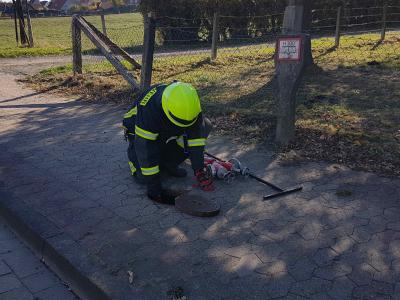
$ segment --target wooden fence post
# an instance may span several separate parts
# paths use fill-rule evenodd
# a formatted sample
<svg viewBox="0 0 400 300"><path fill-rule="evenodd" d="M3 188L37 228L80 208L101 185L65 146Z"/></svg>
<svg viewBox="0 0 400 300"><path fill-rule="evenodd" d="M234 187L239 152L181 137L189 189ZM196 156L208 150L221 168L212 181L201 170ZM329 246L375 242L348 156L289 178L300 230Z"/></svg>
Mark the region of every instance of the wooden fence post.
<svg viewBox="0 0 400 300"><path fill-rule="evenodd" d="M19 22L20 40L22 45L24 45L28 43L28 38L25 29L25 25L23 9L22 2L21 0L16 0L16 9L17 15Z"/></svg>
<svg viewBox="0 0 400 300"><path fill-rule="evenodd" d="M213 21L213 26L212 43L211 56L211 60L215 60L217 57L218 46L219 36L219 17L218 13L215 12L214 14Z"/></svg>
<svg viewBox="0 0 400 300"><path fill-rule="evenodd" d="M12 0L13 4L13 8L14 22L15 32L16 38L16 42L18 48L19 45L18 28L17 19L16 4L15 0Z"/></svg>
<svg viewBox="0 0 400 300"><path fill-rule="evenodd" d="M81 29L78 25L75 18L76 16L75 14L72 18L72 38L73 58L73 68L74 76L77 74L82 74L82 56L81 35Z"/></svg>
<svg viewBox="0 0 400 300"><path fill-rule="evenodd" d="M286 146L295 138L296 102L296 97L298 89L306 67L313 63L311 48L311 40L309 35L303 33L306 28L307 21L304 19L307 14L304 9L309 9L310 0L290 0L288 5L285 10L283 26L283 35L278 36L275 58L276 65L277 91L277 112L276 143L281 146Z"/></svg>
<svg viewBox="0 0 400 300"><path fill-rule="evenodd" d="M155 38L156 24L155 17L154 13L150 13L144 17L144 37L142 61L141 78L140 86L141 90L144 90L151 86L153 63L154 58Z"/></svg>
<svg viewBox="0 0 400 300"><path fill-rule="evenodd" d="M383 9L382 25L382 29L380 42L382 42L384 41L386 36L387 20L387 12L388 6L387 1L385 1Z"/></svg>
<svg viewBox="0 0 400 300"><path fill-rule="evenodd" d="M107 31L106 26L105 17L104 13L100 13L102 14L99 16L101 16L102 30L103 33L106 37L107 35Z"/></svg>
<svg viewBox="0 0 400 300"><path fill-rule="evenodd" d="M30 14L28 0L25 0L26 13L27 21L28 39L29 47L34 47L34 42L32 28Z"/></svg>
<svg viewBox="0 0 400 300"><path fill-rule="evenodd" d="M335 48L338 48L340 46L341 30L341 24L342 6L338 7L337 14L336 28L335 37Z"/></svg>

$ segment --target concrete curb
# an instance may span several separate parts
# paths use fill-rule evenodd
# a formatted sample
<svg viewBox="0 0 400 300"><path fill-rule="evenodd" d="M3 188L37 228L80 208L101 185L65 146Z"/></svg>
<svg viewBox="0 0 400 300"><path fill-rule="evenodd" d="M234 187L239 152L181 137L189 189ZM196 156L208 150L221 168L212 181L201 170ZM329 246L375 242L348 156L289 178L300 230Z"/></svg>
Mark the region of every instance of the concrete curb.
<svg viewBox="0 0 400 300"><path fill-rule="evenodd" d="M0 216L10 228L13 231L25 242L44 263L66 283L68 284L72 291L82 299L95 300L105 300L112 299L108 295L88 278L84 275L64 256L60 253L43 238L33 230L16 214L10 209L0 202Z"/></svg>

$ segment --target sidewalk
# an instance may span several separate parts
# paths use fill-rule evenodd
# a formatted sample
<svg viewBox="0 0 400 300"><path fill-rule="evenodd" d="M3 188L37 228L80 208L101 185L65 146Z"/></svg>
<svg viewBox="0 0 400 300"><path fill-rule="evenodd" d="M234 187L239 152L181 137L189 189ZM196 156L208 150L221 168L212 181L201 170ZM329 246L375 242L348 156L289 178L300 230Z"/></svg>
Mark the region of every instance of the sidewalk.
<svg viewBox="0 0 400 300"><path fill-rule="evenodd" d="M0 218L0 299L3 300L60 300L69 300L78 299L42 262L24 245L18 239L2 222Z"/></svg>
<svg viewBox="0 0 400 300"><path fill-rule="evenodd" d="M179 213L173 208L152 203L144 195L144 191L131 180L126 162L126 145L119 127L125 107L91 104L44 94L37 95L15 83L13 75L0 74L0 78L6 88L0 90L0 189L10 194L10 199L1 198L0 203L10 208L89 278L115 299L169 299L173 298L206 299L400 299L400 180L380 177L369 173L352 171L340 166L321 163L309 163L294 165L283 165L271 158L271 153L265 149L235 145L219 137L212 137L207 150L223 157L235 156L247 163L253 172L284 187L304 183L304 192L264 202L262 196L271 192L267 187L250 180L239 180L232 185L217 183L217 192L209 195L222 203L222 215L211 219L194 218ZM129 283L128 271L134 279ZM182 184L192 184L190 179Z"/></svg>

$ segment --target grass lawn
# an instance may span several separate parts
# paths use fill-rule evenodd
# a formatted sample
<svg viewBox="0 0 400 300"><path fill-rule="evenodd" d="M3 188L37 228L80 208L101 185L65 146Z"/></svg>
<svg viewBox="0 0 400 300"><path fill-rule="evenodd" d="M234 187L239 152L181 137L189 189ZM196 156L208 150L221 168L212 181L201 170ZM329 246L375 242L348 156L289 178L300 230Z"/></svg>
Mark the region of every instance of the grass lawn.
<svg viewBox="0 0 400 300"><path fill-rule="evenodd" d="M20 47L16 46L14 26L14 21L11 19L4 19L0 20L0 57L34 56L60 54L67 54L71 53L71 17L53 17L49 18L32 18L32 25L35 44L35 48ZM119 45L123 47L132 47L142 44L143 36L143 23L141 14L136 13L106 15L107 35ZM101 28L101 23L100 16L87 16L86 19L98 28ZM83 35L82 41L84 50L88 50L93 48L89 40Z"/></svg>
<svg viewBox="0 0 400 300"><path fill-rule="evenodd" d="M313 40L313 53L316 65L308 69L299 91L297 115L297 138L285 151L295 150L301 159L310 160L323 160L345 164L353 168L366 170L388 175L400 176L400 38L397 33L388 33L387 40L377 48L373 49L380 36L374 34L342 37L342 46L337 51L329 50L335 41L328 38ZM155 57L153 82L170 82L175 79L192 83L199 89L205 111L213 120L219 130L245 142L263 142L273 137L275 124L274 67L272 56L275 51L272 47L256 46L238 50L221 50L217 60L211 63L206 53L194 55L163 57ZM71 76L71 65L49 69L27 79L29 83L35 85L39 89L54 87L60 92L80 94L87 98L104 101L131 102L132 96L127 85L108 63L94 65L84 64L84 75L75 78Z"/></svg>

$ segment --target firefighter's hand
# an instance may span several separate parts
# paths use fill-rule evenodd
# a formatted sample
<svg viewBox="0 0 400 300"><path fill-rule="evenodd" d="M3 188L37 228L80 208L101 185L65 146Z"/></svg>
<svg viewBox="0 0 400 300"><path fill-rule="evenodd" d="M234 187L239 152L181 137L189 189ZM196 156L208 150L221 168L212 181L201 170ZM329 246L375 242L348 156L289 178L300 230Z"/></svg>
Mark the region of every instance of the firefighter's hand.
<svg viewBox="0 0 400 300"><path fill-rule="evenodd" d="M203 191L210 192L214 191L215 189L211 175L209 174L205 168L195 171L195 175L198 183L198 185Z"/></svg>

